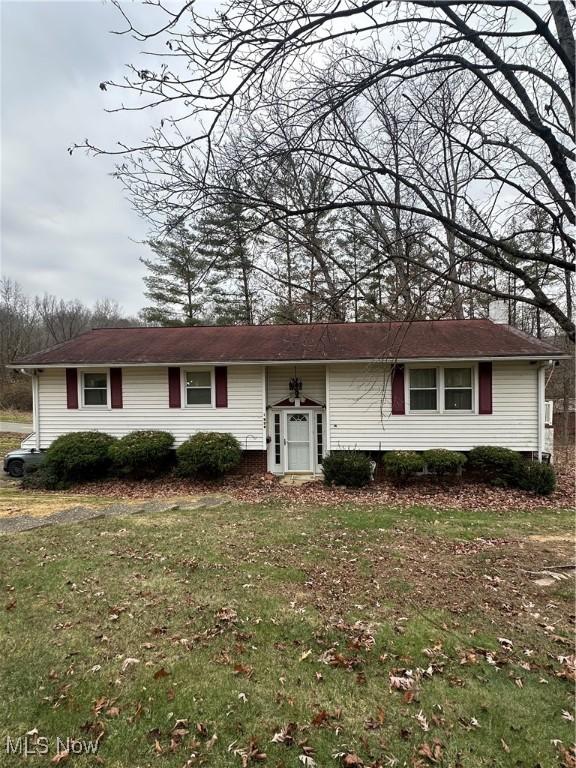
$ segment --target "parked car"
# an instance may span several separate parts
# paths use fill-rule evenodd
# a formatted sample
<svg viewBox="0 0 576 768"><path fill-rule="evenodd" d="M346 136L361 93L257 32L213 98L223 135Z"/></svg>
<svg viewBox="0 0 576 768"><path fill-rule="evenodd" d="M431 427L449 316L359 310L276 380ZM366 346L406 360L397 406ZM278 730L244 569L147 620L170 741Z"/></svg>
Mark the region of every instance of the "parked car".
<svg viewBox="0 0 576 768"><path fill-rule="evenodd" d="M39 464L43 461L45 454L44 452L34 448L21 448L10 452L4 457L3 466L4 471L12 477L18 478L24 475L28 467Z"/></svg>

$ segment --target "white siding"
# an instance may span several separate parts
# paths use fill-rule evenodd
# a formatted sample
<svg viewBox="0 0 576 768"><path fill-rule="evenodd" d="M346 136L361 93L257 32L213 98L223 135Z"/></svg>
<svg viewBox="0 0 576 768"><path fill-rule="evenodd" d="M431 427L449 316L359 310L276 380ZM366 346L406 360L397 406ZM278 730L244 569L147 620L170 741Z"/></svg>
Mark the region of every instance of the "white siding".
<svg viewBox="0 0 576 768"><path fill-rule="evenodd" d="M326 402L325 365L301 364L296 367L297 376L304 382L301 395L323 404ZM289 381L294 375L294 365L275 365L267 367L267 405L273 405L290 396Z"/></svg>
<svg viewBox="0 0 576 768"><path fill-rule="evenodd" d="M65 369L45 369L39 380L39 414L41 447L48 447L55 438L64 433L82 430L101 430L118 437L135 430L146 429L163 429L175 435L177 445L198 431L230 431L239 441L243 449L265 449L263 367L259 365L228 366L228 408L216 408L205 406L190 408L168 408L168 376L166 367L137 367L123 368L123 409L66 409Z"/></svg>
<svg viewBox="0 0 576 768"><path fill-rule="evenodd" d="M493 444L523 451L537 450L537 367L523 362L494 362L493 367L493 413L489 415L459 414L421 414L391 415L389 368L382 364L333 364L329 366L328 385L330 450L347 449L374 450L446 448L458 450L468 450L477 445Z"/></svg>

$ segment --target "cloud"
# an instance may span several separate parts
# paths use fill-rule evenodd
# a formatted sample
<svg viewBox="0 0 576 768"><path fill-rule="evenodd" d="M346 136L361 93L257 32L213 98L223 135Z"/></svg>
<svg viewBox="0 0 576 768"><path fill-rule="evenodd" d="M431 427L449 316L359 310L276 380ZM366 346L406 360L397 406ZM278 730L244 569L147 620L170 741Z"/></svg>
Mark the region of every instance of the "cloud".
<svg viewBox="0 0 576 768"><path fill-rule="evenodd" d="M86 138L111 147L121 138L130 140L147 134L150 117L145 113L106 114L104 108L113 104L113 97L99 90L99 81L121 78L125 64L138 58L142 45L127 36L112 35L108 31L122 27L122 21L112 4L97 2L2 2L2 20L2 273L19 281L28 293L46 292L91 303L105 296L118 300L127 312L134 313L143 305L142 288L143 268L138 259L149 251L140 241L146 237L147 226L132 209L119 182L110 176L115 163L108 157L91 158L82 152L66 153L69 146ZM140 15L146 10L130 5Z"/></svg>

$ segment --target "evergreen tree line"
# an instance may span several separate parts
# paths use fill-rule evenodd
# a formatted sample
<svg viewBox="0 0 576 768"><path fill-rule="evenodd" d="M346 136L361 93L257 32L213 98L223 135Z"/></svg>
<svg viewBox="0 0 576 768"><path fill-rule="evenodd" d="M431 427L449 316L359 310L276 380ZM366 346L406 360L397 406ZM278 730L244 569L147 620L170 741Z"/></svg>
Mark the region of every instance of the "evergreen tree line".
<svg viewBox="0 0 576 768"><path fill-rule="evenodd" d="M537 336L554 333L554 321L537 307L518 301L526 288L510 274L482 264L456 240L448 250L427 221L411 215L386 217L375 209L316 212L298 217L271 216L243 201L242 188L230 183L230 193L211 197L201 213L183 223L168 223L165 236L150 240L151 256L141 259L148 271L144 279L147 303L139 317L146 324L166 326L187 325L382 321L487 317L489 304L500 293L508 297L508 323ZM267 193L300 201L302 206L319 207L332 196L331 182L321 169L291 169ZM529 250L548 248L539 220L541 213L535 208L527 212L523 235L516 244ZM534 263L526 267L533 269L538 283L554 294L570 293L562 272Z"/></svg>

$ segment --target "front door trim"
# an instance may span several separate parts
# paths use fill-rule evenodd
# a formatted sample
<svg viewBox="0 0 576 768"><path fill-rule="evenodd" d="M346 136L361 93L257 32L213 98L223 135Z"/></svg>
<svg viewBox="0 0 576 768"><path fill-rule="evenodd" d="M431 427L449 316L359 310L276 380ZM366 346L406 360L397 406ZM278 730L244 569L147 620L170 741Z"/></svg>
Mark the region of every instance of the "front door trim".
<svg viewBox="0 0 576 768"><path fill-rule="evenodd" d="M308 474L313 473L314 469L312 458L312 450L313 442L312 425L313 421L312 416L312 411L300 408L291 408L283 411L283 428L284 433L283 437L284 451L284 457L283 472L294 474ZM308 436L308 457L307 468L303 469L291 469L289 466L289 441L288 437L289 433L289 417L299 414L307 416Z"/></svg>
<svg viewBox="0 0 576 768"><path fill-rule="evenodd" d="M311 473L315 475L321 474L322 468L317 456L318 450L317 414L321 413L323 421L323 452L326 448L326 414L322 407L296 408L292 407L273 407L269 410L268 427L268 471L277 475L283 475L287 473L298 473L298 470L288 470L287 421L288 415L296 413L308 413L309 429L309 446L310 450L309 463L309 470L300 470L300 474ZM276 416L278 416L280 430L279 442L280 463L276 462Z"/></svg>

